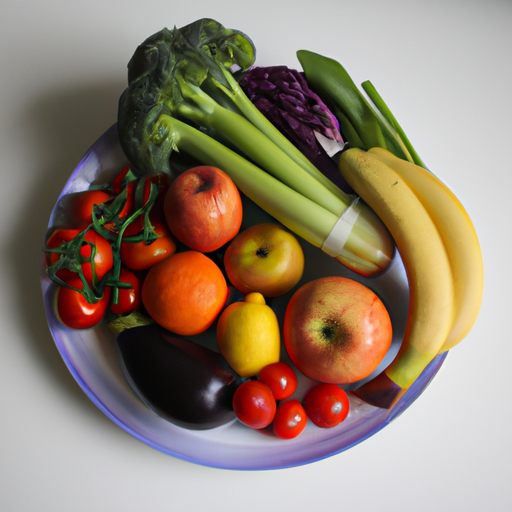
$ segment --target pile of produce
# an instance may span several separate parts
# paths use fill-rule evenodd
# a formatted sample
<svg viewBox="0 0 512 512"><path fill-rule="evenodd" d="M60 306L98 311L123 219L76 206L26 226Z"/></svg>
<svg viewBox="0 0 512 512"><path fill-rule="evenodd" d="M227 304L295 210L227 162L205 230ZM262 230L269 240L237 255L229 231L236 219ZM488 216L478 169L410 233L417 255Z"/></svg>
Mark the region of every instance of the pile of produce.
<svg viewBox="0 0 512 512"><path fill-rule="evenodd" d="M48 276L58 284L54 306L60 322L71 329L87 329L105 321L115 335L126 377L141 399L157 413L183 428L208 430L238 418L243 424L287 440L301 434L309 420L322 429L338 426L349 414L350 400L342 386L360 382L375 371L390 349L394 327L385 305L372 288L372 277L386 272L397 250L405 267L410 293L407 326L398 354L379 375L350 392L372 405L391 409L436 356L458 344L471 330L479 311L483 286L482 256L473 224L459 200L422 162L389 109L369 81L363 84L372 106L337 61L302 49L297 53L302 72L282 66L255 67L255 48L249 37L207 18L180 29L164 29L140 44L128 65L128 86L119 101L118 136L129 163L111 183L93 184L89 190L66 196L68 227L50 230L45 249ZM302 246L308 242L362 277L359 281L335 275L301 282L307 262ZM251 201L273 217L276 222L244 223L244 201ZM193 337L213 328L216 334L216 351L200 345ZM290 294L282 324L268 300ZM303 375L315 383L304 395L297 395L297 382Z"/></svg>

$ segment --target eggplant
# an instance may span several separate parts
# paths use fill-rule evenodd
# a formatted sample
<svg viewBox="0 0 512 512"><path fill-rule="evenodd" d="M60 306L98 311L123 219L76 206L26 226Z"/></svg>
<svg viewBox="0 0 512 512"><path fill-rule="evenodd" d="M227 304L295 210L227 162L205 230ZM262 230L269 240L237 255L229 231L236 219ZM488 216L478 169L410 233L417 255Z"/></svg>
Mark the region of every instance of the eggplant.
<svg viewBox="0 0 512 512"><path fill-rule="evenodd" d="M165 419L181 427L194 430L206 430L226 424L235 418L232 402L234 392L240 381L240 377L228 366L222 355L192 341L180 338L164 330L156 324L152 324L125 330L115 337L120 354L125 378L133 390L150 409Z"/></svg>

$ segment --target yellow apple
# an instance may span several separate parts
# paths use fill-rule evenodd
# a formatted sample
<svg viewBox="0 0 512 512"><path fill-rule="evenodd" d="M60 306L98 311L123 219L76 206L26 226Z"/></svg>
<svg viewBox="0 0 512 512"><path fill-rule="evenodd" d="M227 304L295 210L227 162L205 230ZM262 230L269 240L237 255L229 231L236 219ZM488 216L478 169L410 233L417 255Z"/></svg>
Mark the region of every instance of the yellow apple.
<svg viewBox="0 0 512 512"><path fill-rule="evenodd" d="M272 223L260 223L247 228L236 236L228 246L224 256L224 264L228 278L232 285L242 293L258 292L267 297L276 297L284 294L293 288L302 277L304 269L304 254L301 246L295 236L278 224Z"/></svg>

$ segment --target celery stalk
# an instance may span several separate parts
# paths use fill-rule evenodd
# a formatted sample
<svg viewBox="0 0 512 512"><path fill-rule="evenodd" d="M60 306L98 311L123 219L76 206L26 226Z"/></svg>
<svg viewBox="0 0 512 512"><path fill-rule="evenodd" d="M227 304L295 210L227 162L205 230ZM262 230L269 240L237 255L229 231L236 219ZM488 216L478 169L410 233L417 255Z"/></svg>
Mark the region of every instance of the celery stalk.
<svg viewBox="0 0 512 512"><path fill-rule="evenodd" d="M192 155L204 164L222 168L233 180L241 192L290 230L314 246L321 247L337 221L338 217L264 171L238 154L202 132L183 122L164 114L159 117L149 138L152 144L169 143L176 149ZM393 252L393 245L385 228L367 205L362 205L362 210L343 250L336 258L349 268L363 275L372 275L385 269L390 262Z"/></svg>
<svg viewBox="0 0 512 512"><path fill-rule="evenodd" d="M273 140L268 137L244 117L219 105L198 87L184 83L180 80L182 91L186 91L193 98L194 108L189 104L180 104L177 109L178 113L184 114L187 118L200 123L206 124L218 132L226 139L249 158L278 179L306 197L338 216L345 210L354 197L338 189L328 180L338 190L337 194L326 188L312 175L280 149ZM318 171L321 176L326 177Z"/></svg>

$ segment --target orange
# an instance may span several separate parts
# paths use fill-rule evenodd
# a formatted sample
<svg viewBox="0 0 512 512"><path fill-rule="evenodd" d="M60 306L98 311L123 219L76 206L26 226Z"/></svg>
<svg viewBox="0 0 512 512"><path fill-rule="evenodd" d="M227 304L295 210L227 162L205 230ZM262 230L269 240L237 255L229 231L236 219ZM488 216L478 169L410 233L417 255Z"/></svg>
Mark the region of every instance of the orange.
<svg viewBox="0 0 512 512"><path fill-rule="evenodd" d="M212 325L226 302L228 291L227 283L220 269L216 263L202 253L190 250L173 254L150 269L144 281L142 289L142 300L145 308L154 321L170 331L182 335L194 335L203 332Z"/></svg>

